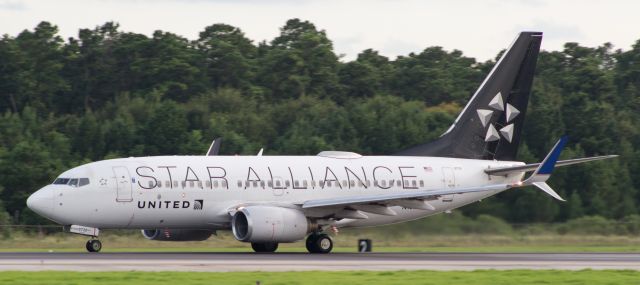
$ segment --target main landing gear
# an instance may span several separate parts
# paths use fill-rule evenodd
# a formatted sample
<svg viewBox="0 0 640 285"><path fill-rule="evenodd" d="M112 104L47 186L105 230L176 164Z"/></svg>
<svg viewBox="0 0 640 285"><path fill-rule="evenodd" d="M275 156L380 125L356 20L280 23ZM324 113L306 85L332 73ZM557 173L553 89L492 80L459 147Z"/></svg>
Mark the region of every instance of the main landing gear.
<svg viewBox="0 0 640 285"><path fill-rule="evenodd" d="M276 251L278 247L278 243L272 242L266 242L262 243L251 243L251 245L254 251L260 253L271 253Z"/></svg>
<svg viewBox="0 0 640 285"><path fill-rule="evenodd" d="M326 234L322 233L311 233L307 238L306 242L306 246L307 250L311 253L316 253L325 254L331 252L333 246L333 242L330 236Z"/></svg>
<svg viewBox="0 0 640 285"><path fill-rule="evenodd" d="M102 243L97 239L92 239L88 241L87 240L86 247L87 251L90 252L99 252L102 248Z"/></svg>

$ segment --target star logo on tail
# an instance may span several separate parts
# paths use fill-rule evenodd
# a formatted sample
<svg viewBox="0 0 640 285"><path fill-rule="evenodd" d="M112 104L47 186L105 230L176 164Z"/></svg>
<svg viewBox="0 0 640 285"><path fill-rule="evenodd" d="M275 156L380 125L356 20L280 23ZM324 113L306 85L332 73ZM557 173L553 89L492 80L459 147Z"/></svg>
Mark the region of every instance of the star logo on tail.
<svg viewBox="0 0 640 285"><path fill-rule="evenodd" d="M485 142L499 141L501 134L510 144L513 138L514 128L514 124L510 123L520 114L520 111L509 103L505 104L501 92L498 92L488 104L488 109L478 109L477 112L478 116L483 127L488 128L485 137ZM495 111L504 112L507 125L498 130L494 125L490 123L492 115Z"/></svg>

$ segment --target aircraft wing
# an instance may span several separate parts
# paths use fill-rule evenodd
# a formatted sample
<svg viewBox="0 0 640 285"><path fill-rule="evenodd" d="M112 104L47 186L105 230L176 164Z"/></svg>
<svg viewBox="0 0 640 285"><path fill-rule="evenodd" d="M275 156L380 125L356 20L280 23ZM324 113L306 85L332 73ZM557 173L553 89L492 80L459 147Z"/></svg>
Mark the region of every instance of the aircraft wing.
<svg viewBox="0 0 640 285"><path fill-rule="evenodd" d="M449 189L442 189L417 191L377 195L367 195L311 200L307 201L302 204L302 209L314 209L328 207L346 207L352 209L351 211L358 210L362 210L366 212L388 215L395 215L395 213L386 206L403 206L411 208L430 210L434 210L433 206L429 204L428 200L434 200L441 196L455 194L459 194L490 191L502 191L514 187L522 186L519 184L512 185L506 184L496 184L476 187Z"/></svg>
<svg viewBox="0 0 640 285"><path fill-rule="evenodd" d="M484 172L490 175L500 176L515 173L529 172L534 170L539 167L540 163L532 163L534 164L529 164L510 167L505 167L486 169ZM587 162L607 159L611 158L618 157L618 155L607 155L605 156L599 156L573 159L557 161L555 166L565 166Z"/></svg>
<svg viewBox="0 0 640 285"><path fill-rule="evenodd" d="M333 206L345 206L358 204L375 203L382 203L396 200L411 199L421 199L434 198L445 195L469 193L477 192L506 190L514 186L505 184L497 184L478 187L434 190L408 192L388 194L378 195L371 195L353 196L341 198L335 198L311 200L304 202L301 208L311 208Z"/></svg>

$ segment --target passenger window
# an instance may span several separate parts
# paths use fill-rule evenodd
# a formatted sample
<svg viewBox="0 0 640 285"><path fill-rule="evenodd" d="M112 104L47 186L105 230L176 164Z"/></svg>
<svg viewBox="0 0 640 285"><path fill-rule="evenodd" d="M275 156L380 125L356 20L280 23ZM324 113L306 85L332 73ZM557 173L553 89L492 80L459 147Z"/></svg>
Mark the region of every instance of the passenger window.
<svg viewBox="0 0 640 285"><path fill-rule="evenodd" d="M194 181L190 181L190 183L189 183L191 188L194 188L195 186L195 185Z"/></svg>
<svg viewBox="0 0 640 285"><path fill-rule="evenodd" d="M181 181L181 185L183 189L184 188L186 187L186 181Z"/></svg>
<svg viewBox="0 0 640 285"><path fill-rule="evenodd" d="M325 186L325 182L321 180L321 182L320 180L318 185L323 188Z"/></svg>
<svg viewBox="0 0 640 285"><path fill-rule="evenodd" d="M154 181L149 181L148 184L149 189L150 188L154 188L155 184L154 186Z"/></svg>
<svg viewBox="0 0 640 285"><path fill-rule="evenodd" d="M285 183L286 187L289 187L291 185L289 180L286 180Z"/></svg>
<svg viewBox="0 0 640 285"><path fill-rule="evenodd" d="M345 180L342 181L342 186L345 187L347 186L347 181Z"/></svg>
<svg viewBox="0 0 640 285"><path fill-rule="evenodd" d="M265 182L264 181L260 181L260 186L263 188L265 188Z"/></svg>
<svg viewBox="0 0 640 285"><path fill-rule="evenodd" d="M400 187L401 185L402 187L402 183L401 180L397 180L396 182L396 186Z"/></svg>
<svg viewBox="0 0 640 285"><path fill-rule="evenodd" d="M420 187L424 187L424 181L422 180L421 179L419 183Z"/></svg>
<svg viewBox="0 0 640 285"><path fill-rule="evenodd" d="M257 188L258 186L258 182L257 181L253 181L253 187Z"/></svg>
<svg viewBox="0 0 640 285"><path fill-rule="evenodd" d="M300 181L296 180L294 182L295 187L298 187L299 186L299 182Z"/></svg>
<svg viewBox="0 0 640 285"><path fill-rule="evenodd" d="M166 188L170 188L172 185L171 186L171 181L165 181L165 186Z"/></svg>
<svg viewBox="0 0 640 285"><path fill-rule="evenodd" d="M415 187L417 186L417 183L414 179L412 182L412 186Z"/></svg>
<svg viewBox="0 0 640 285"><path fill-rule="evenodd" d="M204 188L203 187L203 185L202 181L197 181L197 184L200 189Z"/></svg>
<svg viewBox="0 0 640 285"><path fill-rule="evenodd" d="M307 188L308 183L307 182L305 179L303 182L303 187L306 188Z"/></svg>
<svg viewBox="0 0 640 285"><path fill-rule="evenodd" d="M273 184L271 180L270 181L269 180L267 184L269 187L273 187Z"/></svg>
<svg viewBox="0 0 640 285"><path fill-rule="evenodd" d="M276 187L281 187L281 183L278 179L276 182Z"/></svg>
<svg viewBox="0 0 640 285"><path fill-rule="evenodd" d="M178 188L178 181L173 181L173 186L174 188Z"/></svg>
<svg viewBox="0 0 640 285"><path fill-rule="evenodd" d="M223 188L226 188L227 186L227 182L225 181L224 180L221 184Z"/></svg>
<svg viewBox="0 0 640 285"><path fill-rule="evenodd" d="M349 181L349 186L351 187L355 187L355 181ZM362 185L362 183L360 182L361 187Z"/></svg>
<svg viewBox="0 0 640 285"><path fill-rule="evenodd" d="M312 180L311 183L312 187L315 187L316 185L315 180Z"/></svg>
<svg viewBox="0 0 640 285"><path fill-rule="evenodd" d="M81 187L89 184L89 179L87 178L81 178L80 177L78 186Z"/></svg>
<svg viewBox="0 0 640 285"><path fill-rule="evenodd" d="M206 181L206 183L205 184L207 188L212 188L212 185L211 181Z"/></svg>
<svg viewBox="0 0 640 285"><path fill-rule="evenodd" d="M157 188L161 188L162 186L162 182L160 181L156 181L156 186Z"/></svg>
<svg viewBox="0 0 640 285"><path fill-rule="evenodd" d="M239 179L237 183L238 187L242 187L242 183Z"/></svg>

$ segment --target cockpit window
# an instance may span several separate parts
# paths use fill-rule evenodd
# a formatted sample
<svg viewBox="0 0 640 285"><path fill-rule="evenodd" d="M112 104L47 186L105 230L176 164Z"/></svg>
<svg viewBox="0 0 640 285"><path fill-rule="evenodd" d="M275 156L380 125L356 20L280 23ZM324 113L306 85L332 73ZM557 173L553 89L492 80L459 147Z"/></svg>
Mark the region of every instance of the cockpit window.
<svg viewBox="0 0 640 285"><path fill-rule="evenodd" d="M64 185L68 184L68 183L70 179L68 178L58 178L54 180L53 184L60 185Z"/></svg>
<svg viewBox="0 0 640 285"><path fill-rule="evenodd" d="M67 185L75 187L81 187L90 184L90 182L89 178L58 178L54 180L53 184L58 185Z"/></svg>

